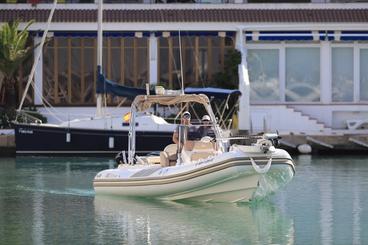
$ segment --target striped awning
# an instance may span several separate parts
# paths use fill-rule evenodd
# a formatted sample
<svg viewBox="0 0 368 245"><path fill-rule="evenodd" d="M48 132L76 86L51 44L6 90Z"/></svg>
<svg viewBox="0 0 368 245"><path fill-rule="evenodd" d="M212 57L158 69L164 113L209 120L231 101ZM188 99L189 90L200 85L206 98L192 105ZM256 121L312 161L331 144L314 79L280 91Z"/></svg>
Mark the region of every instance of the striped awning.
<svg viewBox="0 0 368 245"><path fill-rule="evenodd" d="M152 34L157 37L166 37L173 36L171 37L180 36L178 31L135 31L137 32L131 31L104 31L103 34L104 37L148 37ZM236 36L234 31L226 31L222 32L214 31L181 31L180 34L182 36L211 36L232 37ZM97 37L97 31L57 31L52 33L56 37ZM42 36L42 30L37 32L31 32L35 35Z"/></svg>
<svg viewBox="0 0 368 245"><path fill-rule="evenodd" d="M233 37L235 36L235 32L233 31L226 31L222 32L214 31L180 31L180 35L183 36L214 36ZM166 31L168 32L162 31L157 31L156 33L155 31L155 36L158 37L165 36L163 37L174 36L179 36L179 31Z"/></svg>

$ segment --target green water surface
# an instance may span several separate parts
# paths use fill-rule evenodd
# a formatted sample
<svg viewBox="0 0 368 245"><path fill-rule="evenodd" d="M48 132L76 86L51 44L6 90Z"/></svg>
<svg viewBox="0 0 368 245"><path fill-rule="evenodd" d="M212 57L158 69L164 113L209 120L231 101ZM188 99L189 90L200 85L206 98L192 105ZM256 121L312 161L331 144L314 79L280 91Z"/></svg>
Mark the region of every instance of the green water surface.
<svg viewBox="0 0 368 245"><path fill-rule="evenodd" d="M296 175L288 186L265 200L256 203L246 204L167 202L148 200L130 200L118 198L95 197L92 185L93 178L98 171L114 166L110 159L86 158L0 158L0 244L368 244L368 156L359 156L303 156L295 157L296 167Z"/></svg>

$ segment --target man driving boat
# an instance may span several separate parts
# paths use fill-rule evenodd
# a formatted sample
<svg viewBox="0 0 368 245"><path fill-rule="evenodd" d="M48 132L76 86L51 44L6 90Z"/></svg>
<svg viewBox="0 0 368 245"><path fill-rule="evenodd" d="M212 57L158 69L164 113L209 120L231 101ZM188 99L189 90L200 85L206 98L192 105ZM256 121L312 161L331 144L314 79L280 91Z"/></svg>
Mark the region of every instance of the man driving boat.
<svg viewBox="0 0 368 245"><path fill-rule="evenodd" d="M202 138L207 136L208 137L215 138L215 135L210 118L208 115L204 115L201 120L201 124L199 129L198 132L200 137Z"/></svg>
<svg viewBox="0 0 368 245"><path fill-rule="evenodd" d="M194 144L194 142L189 136L196 132L191 132L196 129L192 126L190 122L191 118L191 114L187 111L186 111L182 114L181 123L181 124L177 126L176 130L174 131L172 139L174 143L178 145L178 147L177 151L181 156L181 160L182 162L186 162L190 161L190 157Z"/></svg>

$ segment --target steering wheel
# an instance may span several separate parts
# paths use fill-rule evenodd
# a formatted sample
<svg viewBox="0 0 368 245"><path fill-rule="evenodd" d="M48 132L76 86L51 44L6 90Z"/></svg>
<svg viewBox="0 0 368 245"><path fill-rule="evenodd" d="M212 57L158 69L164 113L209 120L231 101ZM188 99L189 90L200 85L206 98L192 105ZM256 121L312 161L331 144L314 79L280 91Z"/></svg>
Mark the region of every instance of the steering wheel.
<svg viewBox="0 0 368 245"><path fill-rule="evenodd" d="M209 136L205 136L203 137L202 137L200 141L204 143L208 143L216 141L215 140L215 139Z"/></svg>

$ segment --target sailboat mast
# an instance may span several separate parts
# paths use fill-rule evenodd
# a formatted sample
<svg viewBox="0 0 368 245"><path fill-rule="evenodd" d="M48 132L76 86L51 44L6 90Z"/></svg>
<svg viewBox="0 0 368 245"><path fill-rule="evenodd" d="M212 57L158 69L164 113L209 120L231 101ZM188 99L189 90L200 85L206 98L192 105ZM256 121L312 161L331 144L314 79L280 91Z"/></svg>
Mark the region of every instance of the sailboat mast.
<svg viewBox="0 0 368 245"><path fill-rule="evenodd" d="M21 110L27 94L28 92L29 87L33 79L36 68L41 56L43 52L43 47L52 21L53 15L57 6L57 0L54 0L52 8L49 15L46 27L43 33L39 48L38 49L38 53L37 53L33 64L31 70L27 83L22 96L21 101L19 105L18 112L21 111Z"/></svg>
<svg viewBox="0 0 368 245"><path fill-rule="evenodd" d="M102 73L102 67L103 37L103 31L102 27L103 17L103 0L99 0L98 3L98 20L97 41L97 68L98 74ZM97 93L96 97L96 117L101 117L103 114L103 105L102 107L103 99L103 94L101 93Z"/></svg>

